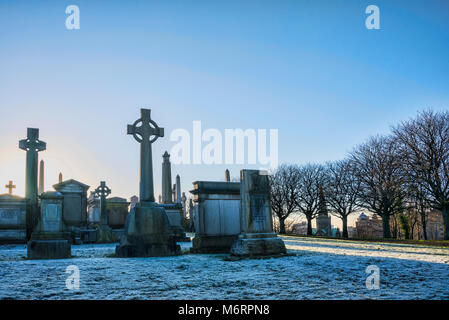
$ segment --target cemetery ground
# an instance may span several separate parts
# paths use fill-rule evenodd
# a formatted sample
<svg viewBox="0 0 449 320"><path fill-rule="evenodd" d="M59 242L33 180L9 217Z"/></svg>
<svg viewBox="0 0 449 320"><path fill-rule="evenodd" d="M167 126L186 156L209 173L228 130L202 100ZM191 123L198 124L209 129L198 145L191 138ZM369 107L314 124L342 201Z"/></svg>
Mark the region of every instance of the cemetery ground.
<svg viewBox="0 0 449 320"><path fill-rule="evenodd" d="M184 254L180 256L144 258L113 258L116 244L79 245L72 247L72 259L49 260L26 260L26 245L0 245L0 299L237 299L449 299L449 249L445 247L409 244L282 236L290 255L278 258L247 259L230 261L227 254L187 254L190 243L182 243ZM80 271L80 290L66 289L66 268L70 265L76 265ZM380 289L368 290L365 285L368 275L365 271L369 265L376 265L380 271Z"/></svg>

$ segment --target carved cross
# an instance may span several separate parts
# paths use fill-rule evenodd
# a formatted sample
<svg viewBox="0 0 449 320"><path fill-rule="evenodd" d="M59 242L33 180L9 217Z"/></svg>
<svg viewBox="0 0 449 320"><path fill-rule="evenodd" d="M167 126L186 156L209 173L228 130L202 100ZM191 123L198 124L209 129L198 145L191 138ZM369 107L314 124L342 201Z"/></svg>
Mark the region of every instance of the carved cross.
<svg viewBox="0 0 449 320"><path fill-rule="evenodd" d="M12 189L16 188L16 185L13 184L13 181L9 181L9 184L5 185L5 188L9 189L9 193L11 196L12 192Z"/></svg>

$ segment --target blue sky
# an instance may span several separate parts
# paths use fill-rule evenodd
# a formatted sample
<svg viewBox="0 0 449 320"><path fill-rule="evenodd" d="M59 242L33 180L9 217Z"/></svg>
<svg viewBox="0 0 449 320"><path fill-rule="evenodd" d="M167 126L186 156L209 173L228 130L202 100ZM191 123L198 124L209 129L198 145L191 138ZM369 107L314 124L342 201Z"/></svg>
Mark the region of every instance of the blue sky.
<svg viewBox="0 0 449 320"><path fill-rule="evenodd" d="M38 127L48 149L39 155L46 161L46 188L57 182L57 174L62 171L65 179L74 178L95 187L104 179L116 196L128 197L138 193L138 173L139 147L132 137L126 135L126 125L139 118L139 107L151 107L154 120L166 130L166 137L153 144L156 198L160 191L162 153L173 146L168 134L179 127L192 131L192 121L201 119L203 128L279 129L279 162L302 163L340 159L353 147L371 135L388 132L390 125L415 115L418 110L429 107L440 110L449 108L449 1L301 1L71 1L1 1L0 7L0 181L3 185L13 179L17 185L16 194L24 194L25 153L17 148L18 140L26 136L26 127ZM227 166L235 178L243 165L180 165L172 167L172 175L181 174L183 191L189 191L194 180L222 180ZM80 30L65 29L65 7L72 4L80 7ZM372 3L380 8L380 30L365 29L365 8Z"/></svg>

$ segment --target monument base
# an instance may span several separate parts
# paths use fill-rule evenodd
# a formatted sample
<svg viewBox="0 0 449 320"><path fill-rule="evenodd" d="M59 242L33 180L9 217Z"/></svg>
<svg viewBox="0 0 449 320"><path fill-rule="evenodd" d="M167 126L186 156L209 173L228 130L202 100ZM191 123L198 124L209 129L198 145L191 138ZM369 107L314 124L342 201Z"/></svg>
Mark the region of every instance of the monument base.
<svg viewBox="0 0 449 320"><path fill-rule="evenodd" d="M238 239L233 242L230 253L235 256L258 256L269 255L286 254L286 248L283 240L278 237L275 233L266 233L260 234L255 233L251 234L239 235Z"/></svg>
<svg viewBox="0 0 449 320"><path fill-rule="evenodd" d="M71 246L69 240L30 240L27 245L27 258L32 260L39 259L63 259L71 257Z"/></svg>
<svg viewBox="0 0 449 320"><path fill-rule="evenodd" d="M171 231L168 219L164 209L159 207L153 202L140 202L131 211L126 220L124 233L121 239L120 245L116 246L116 253L117 257L141 257L164 256L171 256L181 254L180 246L176 244L176 240Z"/></svg>
<svg viewBox="0 0 449 320"><path fill-rule="evenodd" d="M237 235L219 236L215 236L195 235L192 241L192 248L189 250L193 253L228 253L232 246L232 245L237 238Z"/></svg>

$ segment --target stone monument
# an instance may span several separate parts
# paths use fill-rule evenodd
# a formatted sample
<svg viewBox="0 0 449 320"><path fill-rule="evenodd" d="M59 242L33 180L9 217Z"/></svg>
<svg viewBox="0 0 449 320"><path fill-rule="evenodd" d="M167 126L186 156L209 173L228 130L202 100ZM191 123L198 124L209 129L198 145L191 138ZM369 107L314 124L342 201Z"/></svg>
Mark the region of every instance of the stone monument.
<svg viewBox="0 0 449 320"><path fill-rule="evenodd" d="M58 176L58 183L62 183L63 181L63 176L61 172L60 172Z"/></svg>
<svg viewBox="0 0 449 320"><path fill-rule="evenodd" d="M62 208L63 204L63 195L58 192L45 192L40 195L41 201L41 207L39 221L36 228L33 232L30 240L27 245L27 255L28 259L52 259L71 258L70 232L67 232L63 222Z"/></svg>
<svg viewBox="0 0 449 320"><path fill-rule="evenodd" d="M15 187L10 180L10 184L6 186L9 190L9 194L0 194L0 244L18 243L22 244L27 242L26 231L27 205L27 199L13 195L11 189Z"/></svg>
<svg viewBox="0 0 449 320"><path fill-rule="evenodd" d="M230 172L227 168L225 171L225 182L231 182L230 176Z"/></svg>
<svg viewBox="0 0 449 320"><path fill-rule="evenodd" d="M27 240L30 237L33 230L37 225L39 213L38 210L38 159L38 152L46 150L46 143L40 140L39 139L39 129L35 128L27 128L27 138L19 141L19 148L26 151L26 175L25 196L28 200L29 209L27 211Z"/></svg>
<svg viewBox="0 0 449 320"><path fill-rule="evenodd" d="M183 211L183 218L186 219L187 217L187 213L186 204L187 198L184 191L183 193L182 191L181 203L182 201Z"/></svg>
<svg viewBox="0 0 449 320"><path fill-rule="evenodd" d="M5 185L5 188L9 189L8 190L8 194L11 195L13 194L12 189L16 188L16 185L13 184L13 180L12 182L10 179L9 184Z"/></svg>
<svg viewBox="0 0 449 320"><path fill-rule="evenodd" d="M39 174L39 184L38 191L39 195L43 193L44 191L44 161L42 160L40 161Z"/></svg>
<svg viewBox="0 0 449 320"><path fill-rule="evenodd" d="M151 144L155 142L157 138L164 136L164 129L159 127L151 118L151 110L147 109L141 109L141 118L135 121L133 125L128 125L127 129L127 133L133 136L140 144L140 200L129 214L126 220L124 234L121 239L120 245L116 247L116 255L119 257L137 257L160 256L168 256L177 255L181 253L180 247L171 233L169 221L164 209L157 205L154 198L152 157Z"/></svg>
<svg viewBox="0 0 449 320"><path fill-rule="evenodd" d="M240 233L240 217L239 213L240 201L240 183L235 183L219 181L194 181L192 192L194 199L195 207L191 203L190 208L194 212L190 212L190 219L194 222L195 236L192 243L191 253L228 253L234 241Z"/></svg>
<svg viewBox="0 0 449 320"><path fill-rule="evenodd" d="M167 151L163 154L162 173L162 203L164 204L168 204L173 203L172 193L171 176L171 164L169 158L170 156Z"/></svg>
<svg viewBox="0 0 449 320"><path fill-rule="evenodd" d="M269 180L267 174L258 170L241 170L240 175L240 194L241 198L240 207L240 219L241 231L238 239L234 241L231 250L231 255L242 256L250 256L269 255L286 254L286 249L284 243L273 231L272 215Z"/></svg>
<svg viewBox="0 0 449 320"><path fill-rule="evenodd" d="M105 181L101 181L100 186L95 189L94 195L100 199L100 223L98 227L98 236L97 243L103 243L118 242L119 240L118 236L113 233L112 229L109 225L109 222L107 210L107 202L106 198L111 192L111 188L107 187Z"/></svg>
<svg viewBox="0 0 449 320"><path fill-rule="evenodd" d="M316 218L316 234L314 235L321 236L332 236L331 219L332 218L328 215L328 211L325 196L322 188L320 185L319 194L319 212L317 217Z"/></svg>

